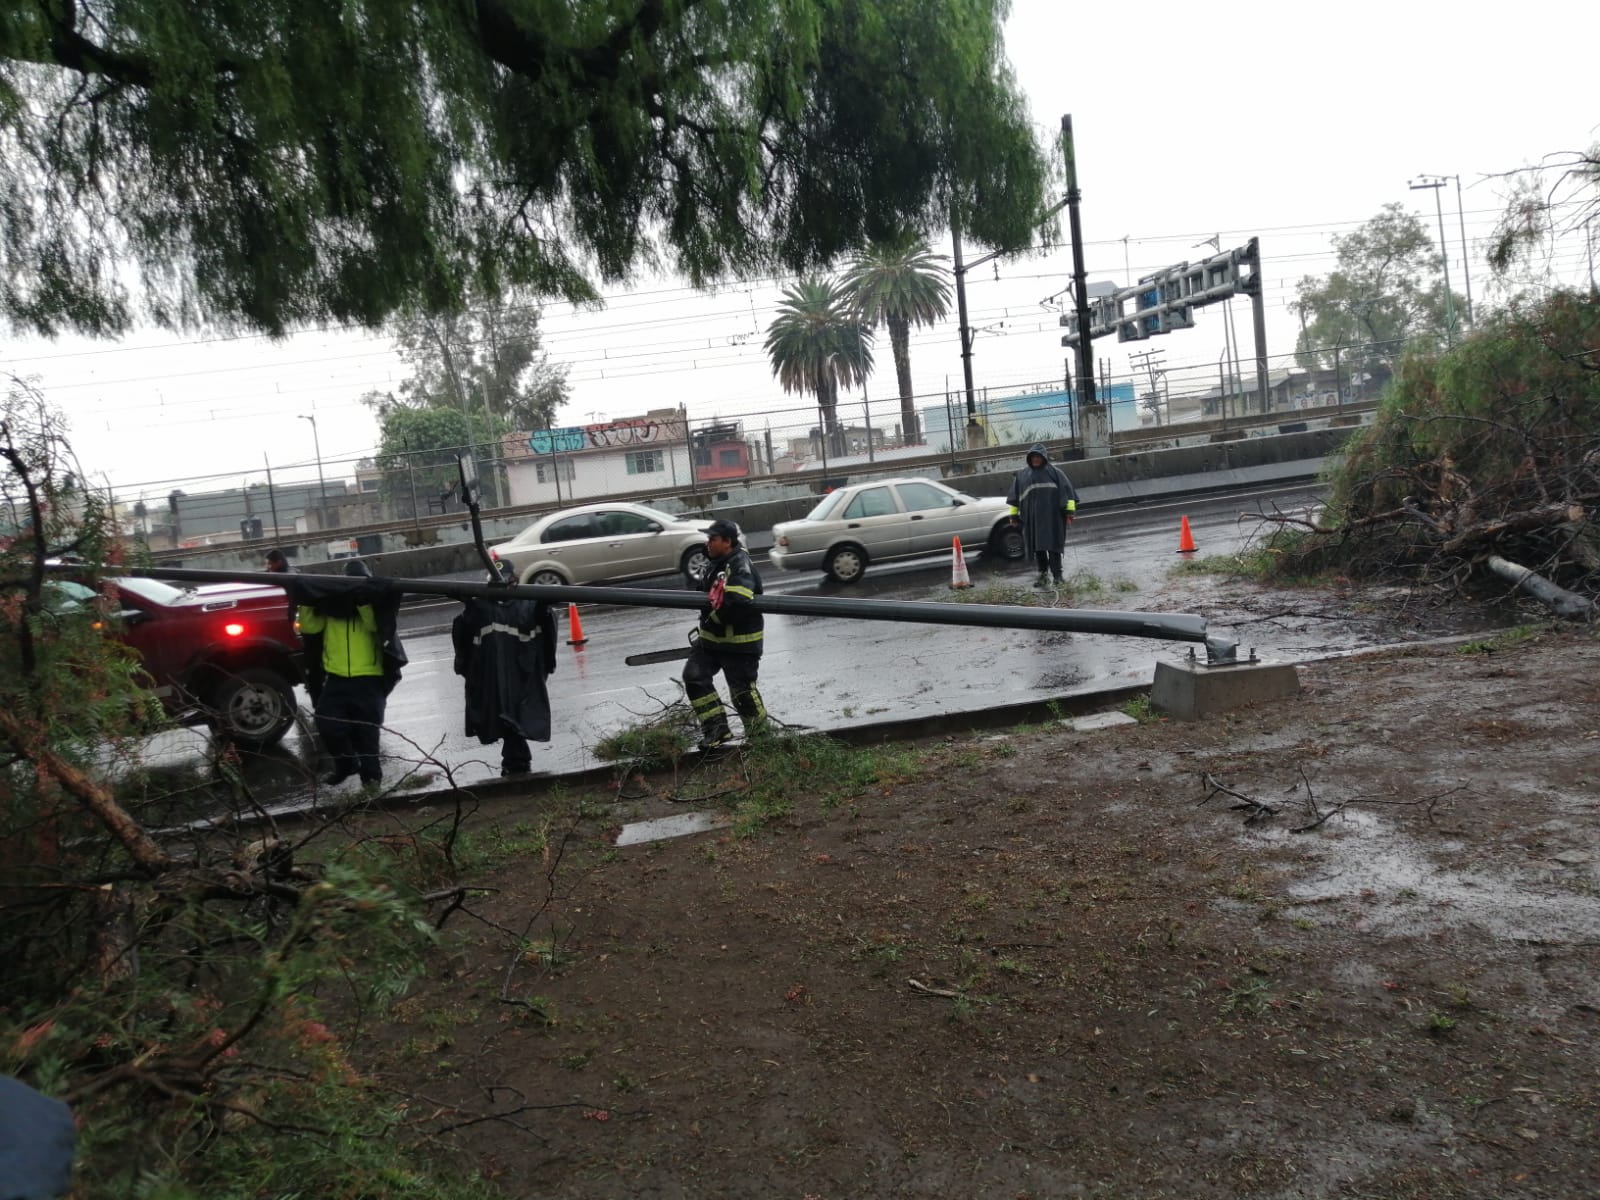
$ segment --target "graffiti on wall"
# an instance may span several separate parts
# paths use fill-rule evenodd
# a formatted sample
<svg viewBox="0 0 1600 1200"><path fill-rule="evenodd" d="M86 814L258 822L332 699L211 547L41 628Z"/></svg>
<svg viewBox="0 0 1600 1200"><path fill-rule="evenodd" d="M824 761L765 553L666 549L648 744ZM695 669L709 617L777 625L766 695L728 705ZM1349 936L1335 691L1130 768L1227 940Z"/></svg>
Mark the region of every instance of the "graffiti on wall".
<svg viewBox="0 0 1600 1200"><path fill-rule="evenodd" d="M536 432L531 435L528 443L531 450L537 454L570 453L584 449L587 444L583 429L578 426Z"/></svg>
<svg viewBox="0 0 1600 1200"><path fill-rule="evenodd" d="M682 439L684 434L681 422L676 420L659 420L651 416L616 419L604 422L533 432L528 439L528 448L539 455L576 453L587 450L648 446L660 441Z"/></svg>
<svg viewBox="0 0 1600 1200"><path fill-rule="evenodd" d="M617 420L585 426L584 431L591 445L598 448L607 447L646 445L656 441L661 432L661 426L651 418L641 417Z"/></svg>

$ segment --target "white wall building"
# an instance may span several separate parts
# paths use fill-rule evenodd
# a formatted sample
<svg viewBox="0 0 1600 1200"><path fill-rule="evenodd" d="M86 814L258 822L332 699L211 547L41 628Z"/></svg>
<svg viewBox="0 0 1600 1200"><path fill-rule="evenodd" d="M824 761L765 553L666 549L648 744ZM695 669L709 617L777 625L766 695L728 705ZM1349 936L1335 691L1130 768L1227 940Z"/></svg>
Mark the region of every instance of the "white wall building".
<svg viewBox="0 0 1600 1200"><path fill-rule="evenodd" d="M596 424L510 435L505 441L504 459L510 504L573 504L631 491L649 492L683 488L693 484L685 415L680 409L670 408Z"/></svg>

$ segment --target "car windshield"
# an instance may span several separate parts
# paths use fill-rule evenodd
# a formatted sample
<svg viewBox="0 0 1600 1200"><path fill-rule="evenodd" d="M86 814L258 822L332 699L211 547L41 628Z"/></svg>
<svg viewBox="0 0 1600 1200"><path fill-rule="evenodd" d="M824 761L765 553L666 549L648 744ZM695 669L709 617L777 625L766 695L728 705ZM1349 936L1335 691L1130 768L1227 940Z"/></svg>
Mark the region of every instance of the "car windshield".
<svg viewBox="0 0 1600 1200"><path fill-rule="evenodd" d="M826 495L807 513L804 519L810 521L820 521L826 519L831 511L838 503L843 493L834 492Z"/></svg>

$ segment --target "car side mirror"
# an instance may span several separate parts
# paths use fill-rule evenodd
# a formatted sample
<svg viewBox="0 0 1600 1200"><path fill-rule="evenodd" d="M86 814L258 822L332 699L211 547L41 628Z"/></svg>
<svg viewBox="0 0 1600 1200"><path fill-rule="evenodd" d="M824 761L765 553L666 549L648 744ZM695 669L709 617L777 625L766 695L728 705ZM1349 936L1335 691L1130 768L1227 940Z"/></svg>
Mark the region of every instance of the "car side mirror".
<svg viewBox="0 0 1600 1200"><path fill-rule="evenodd" d="M132 626L143 622L149 619L149 615L143 610L135 608L126 608L119 611L116 615L117 620L125 625Z"/></svg>
<svg viewBox="0 0 1600 1200"><path fill-rule="evenodd" d="M953 501L953 506L958 507L964 506L967 503L965 499L961 498L955 498Z"/></svg>
<svg viewBox="0 0 1600 1200"><path fill-rule="evenodd" d="M664 527L658 522L651 521L647 523L647 528L650 533L658 534L664 531Z"/></svg>

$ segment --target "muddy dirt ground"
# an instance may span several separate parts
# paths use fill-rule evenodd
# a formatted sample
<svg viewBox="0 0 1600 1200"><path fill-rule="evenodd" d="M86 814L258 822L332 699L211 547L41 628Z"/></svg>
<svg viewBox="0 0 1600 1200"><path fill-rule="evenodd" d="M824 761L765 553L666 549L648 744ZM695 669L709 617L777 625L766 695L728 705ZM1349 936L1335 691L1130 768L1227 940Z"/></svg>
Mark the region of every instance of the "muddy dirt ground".
<svg viewBox="0 0 1600 1200"><path fill-rule="evenodd" d="M487 889L451 915L430 973L356 1055L385 1085L410 1098L415 1121L515 1198L1151 1197L1572 1198L1600 1196L1600 642L1591 631L1546 632L1376 653L1302 667L1303 695L1195 723L1161 721L1081 733L1055 723L870 750L878 776L852 795L806 774L791 812L760 825L617 847L619 825L696 809L724 818L739 799L740 761L702 768L694 783L711 801L689 806L663 798L685 780L651 776L630 800L570 791L489 805L474 819L499 857L472 878Z"/></svg>

